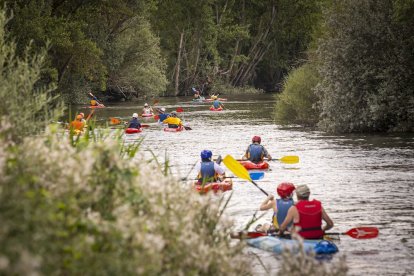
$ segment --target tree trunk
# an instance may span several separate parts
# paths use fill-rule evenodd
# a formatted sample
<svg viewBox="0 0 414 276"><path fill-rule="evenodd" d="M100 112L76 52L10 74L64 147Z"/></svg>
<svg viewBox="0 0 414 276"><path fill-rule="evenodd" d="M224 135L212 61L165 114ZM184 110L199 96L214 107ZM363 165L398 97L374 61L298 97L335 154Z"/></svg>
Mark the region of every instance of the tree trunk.
<svg viewBox="0 0 414 276"><path fill-rule="evenodd" d="M177 60L175 74L175 96L178 96L179 94L179 79L181 63L181 56L183 40L184 36L184 32L181 32L180 39L179 47L178 51L178 55Z"/></svg>

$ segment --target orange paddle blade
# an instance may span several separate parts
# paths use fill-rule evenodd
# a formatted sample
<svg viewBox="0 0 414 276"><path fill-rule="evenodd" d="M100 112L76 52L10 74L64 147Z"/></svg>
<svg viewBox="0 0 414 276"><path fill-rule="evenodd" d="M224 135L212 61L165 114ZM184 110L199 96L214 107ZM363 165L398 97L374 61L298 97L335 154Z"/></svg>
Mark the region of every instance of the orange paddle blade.
<svg viewBox="0 0 414 276"><path fill-rule="evenodd" d="M110 122L112 125L116 125L121 123L121 120L118 119L113 117L110 117Z"/></svg>

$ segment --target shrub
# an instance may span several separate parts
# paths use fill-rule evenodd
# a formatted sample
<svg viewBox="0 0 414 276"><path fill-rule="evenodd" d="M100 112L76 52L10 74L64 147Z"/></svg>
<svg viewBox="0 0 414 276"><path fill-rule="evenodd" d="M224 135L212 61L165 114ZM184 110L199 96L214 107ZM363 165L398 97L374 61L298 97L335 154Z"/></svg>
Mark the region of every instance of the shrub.
<svg viewBox="0 0 414 276"><path fill-rule="evenodd" d="M277 96L277 101L275 107L275 121L282 124L287 124L292 123L297 124L314 125L317 123L319 114L315 106L317 99L316 95L314 93L314 89L319 80L319 76L315 67L317 67L312 63L307 63L304 65L291 71L284 83L284 87L282 93Z"/></svg>

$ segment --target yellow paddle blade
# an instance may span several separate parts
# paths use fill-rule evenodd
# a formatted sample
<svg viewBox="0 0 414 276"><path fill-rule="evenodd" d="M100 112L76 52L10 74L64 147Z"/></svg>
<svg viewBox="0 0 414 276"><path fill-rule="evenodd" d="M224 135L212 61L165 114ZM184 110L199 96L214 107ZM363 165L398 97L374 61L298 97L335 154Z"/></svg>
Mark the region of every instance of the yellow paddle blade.
<svg viewBox="0 0 414 276"><path fill-rule="evenodd" d="M226 155L222 162L223 162L228 169L235 175L238 177L249 181L252 182L252 180L248 171L236 160L230 155Z"/></svg>
<svg viewBox="0 0 414 276"><path fill-rule="evenodd" d="M279 160L284 163L290 164L294 164L299 162L299 157L297 156L285 156L279 159Z"/></svg>

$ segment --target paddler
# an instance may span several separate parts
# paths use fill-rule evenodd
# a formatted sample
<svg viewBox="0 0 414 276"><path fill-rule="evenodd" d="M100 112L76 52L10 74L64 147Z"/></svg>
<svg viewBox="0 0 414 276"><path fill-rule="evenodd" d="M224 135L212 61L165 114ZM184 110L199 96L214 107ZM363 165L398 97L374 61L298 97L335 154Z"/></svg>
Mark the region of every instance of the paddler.
<svg viewBox="0 0 414 276"><path fill-rule="evenodd" d="M86 121L84 117L85 117L85 114L82 112L81 112L78 114L82 116L81 122L82 121L85 125L86 123Z"/></svg>
<svg viewBox="0 0 414 276"><path fill-rule="evenodd" d="M198 172L198 183L199 185L223 180L225 176L225 171L220 165L216 163L211 160L212 154L213 153L209 150L203 150L200 155L201 159L201 162L197 163L194 170Z"/></svg>
<svg viewBox="0 0 414 276"><path fill-rule="evenodd" d="M159 118L159 122L161 122L161 123L171 115L167 113L166 114L166 110L163 106L162 108L156 108L157 111L159 115L158 114Z"/></svg>
<svg viewBox="0 0 414 276"><path fill-rule="evenodd" d="M168 124L168 128L178 128L182 126L182 122L177 116L177 114L174 110L173 113L172 111L169 117L168 115L168 118L162 121L164 124Z"/></svg>
<svg viewBox="0 0 414 276"><path fill-rule="evenodd" d="M72 121L69 126L69 129L73 131L79 132L83 131L85 125L86 124L82 122L82 117L81 115L77 115L75 120Z"/></svg>
<svg viewBox="0 0 414 276"><path fill-rule="evenodd" d="M330 229L335 225L322 206L321 202L315 199L311 201L309 200L310 190L307 185L300 185L296 187L296 194L298 201L295 205L289 208L286 218L280 226L279 235L283 235L283 233L293 221L293 230L297 232L302 237L306 239L319 239L323 238L324 232ZM326 221L326 225L322 228L322 221Z"/></svg>
<svg viewBox="0 0 414 276"><path fill-rule="evenodd" d="M213 101L214 99L212 107L215 109L219 109L220 108L224 109L224 107L220 101L218 100L217 96L212 96Z"/></svg>
<svg viewBox="0 0 414 276"><path fill-rule="evenodd" d="M147 104L149 103L145 103L144 106L142 113L145 114L153 114L153 109Z"/></svg>
<svg viewBox="0 0 414 276"><path fill-rule="evenodd" d="M140 129L141 128L141 124L138 119L138 115L137 113L133 113L132 118L129 122L128 124L128 128Z"/></svg>
<svg viewBox="0 0 414 276"><path fill-rule="evenodd" d="M275 200L273 195L269 195L265 200L260 206L260 210L263 211L273 209L272 224L266 223L263 225L259 224L256 228L256 231L263 232L274 231L278 231L280 226L284 221L287 215L289 208L294 205L293 196L293 191L295 190L295 186L291 183L287 182L283 182L278 185L276 190L280 198ZM292 224L287 227L291 228Z"/></svg>
<svg viewBox="0 0 414 276"><path fill-rule="evenodd" d="M252 139L252 144L249 145L246 151L244 156L241 158L244 160L248 160L254 163L259 163L263 161L265 157L269 160L271 160L272 159L270 155L263 145L261 145L261 137L259 136L254 136Z"/></svg>

